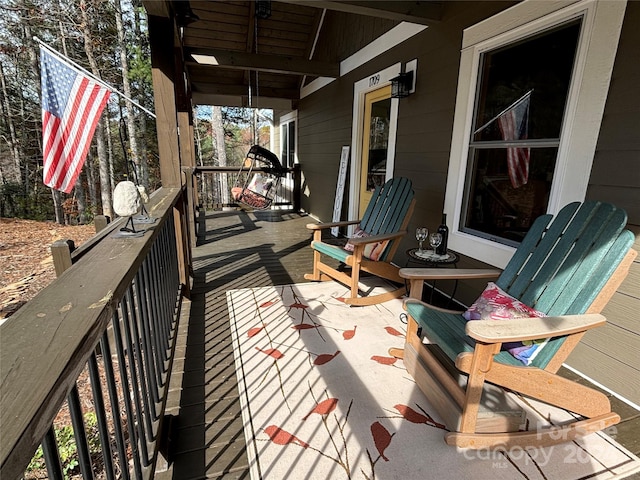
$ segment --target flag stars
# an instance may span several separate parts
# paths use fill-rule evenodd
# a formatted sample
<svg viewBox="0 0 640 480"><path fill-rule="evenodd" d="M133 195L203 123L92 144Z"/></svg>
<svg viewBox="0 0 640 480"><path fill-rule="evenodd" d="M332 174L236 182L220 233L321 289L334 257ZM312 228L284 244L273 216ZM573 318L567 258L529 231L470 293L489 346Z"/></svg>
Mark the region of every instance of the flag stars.
<svg viewBox="0 0 640 480"><path fill-rule="evenodd" d="M77 76L75 71L58 61L45 51L42 54L42 64L43 68L42 77L43 107L57 117L61 118L64 112L62 110L66 104Z"/></svg>

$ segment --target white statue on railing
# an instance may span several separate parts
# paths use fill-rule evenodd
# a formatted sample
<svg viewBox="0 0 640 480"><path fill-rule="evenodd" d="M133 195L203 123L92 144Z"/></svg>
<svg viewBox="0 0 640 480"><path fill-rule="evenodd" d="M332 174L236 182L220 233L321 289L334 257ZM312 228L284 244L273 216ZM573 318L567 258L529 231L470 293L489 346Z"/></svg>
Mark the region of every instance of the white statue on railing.
<svg viewBox="0 0 640 480"><path fill-rule="evenodd" d="M135 220L139 223L150 223L148 214L145 209L144 204L148 202L149 198L143 186L136 185L131 181L122 181L117 184L113 193L113 208L116 214L122 217L129 217L124 227L120 228L120 232L140 235L144 234L144 230L140 231L136 231L134 221L134 217L138 212L142 211L142 215L135 217Z"/></svg>

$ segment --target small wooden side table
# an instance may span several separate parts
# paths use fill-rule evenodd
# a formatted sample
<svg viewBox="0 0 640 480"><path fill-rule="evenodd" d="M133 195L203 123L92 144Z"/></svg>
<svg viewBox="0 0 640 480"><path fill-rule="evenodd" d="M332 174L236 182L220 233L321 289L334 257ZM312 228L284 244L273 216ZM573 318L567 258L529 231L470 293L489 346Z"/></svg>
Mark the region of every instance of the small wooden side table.
<svg viewBox="0 0 640 480"><path fill-rule="evenodd" d="M423 250L421 254L418 248L411 248L406 251L408 258L405 266L407 267L411 264L417 264L426 267L440 267L452 265L456 268L456 266L460 259L458 254L452 250L448 250L446 255L434 255L432 250ZM454 280L454 287L447 304L447 308L449 306L456 292L458 284L458 280ZM433 302L433 294L435 290L435 280L433 280L431 284L431 291L430 302Z"/></svg>

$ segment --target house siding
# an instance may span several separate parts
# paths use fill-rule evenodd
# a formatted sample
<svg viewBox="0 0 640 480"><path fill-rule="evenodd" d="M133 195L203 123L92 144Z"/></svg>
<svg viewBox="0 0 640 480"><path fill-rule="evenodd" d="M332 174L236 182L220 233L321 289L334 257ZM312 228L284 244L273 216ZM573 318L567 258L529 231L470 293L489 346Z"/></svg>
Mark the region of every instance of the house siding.
<svg viewBox="0 0 640 480"><path fill-rule="evenodd" d="M354 83L393 64L418 59L416 92L399 103L394 175L412 178L416 194L416 207L409 226L410 233L417 226L437 227L443 210L451 142L463 30L509 7L514 2L448 2L442 22L427 29L299 102L298 109L298 150L304 178L302 208L322 221L331 221L341 146L350 145ZM587 198L613 202L627 210L631 230L640 235L640 138L637 129L640 124L640 102L636 87L640 82L640 67L637 62L637 46L640 41L640 2L629 2L627 10L588 191ZM569 365L636 404L640 404L640 328L636 315L640 308L640 261L636 261L631 273L604 311L608 319L607 325L588 334L568 360ZM472 303L484 287L485 281L460 282L455 298L465 305ZM393 260L403 267L407 261L405 250L416 245L413 235L406 235ZM483 263L462 256L458 268L487 267ZM446 291L449 285L437 286Z"/></svg>
<svg viewBox="0 0 640 480"><path fill-rule="evenodd" d="M640 36L640 2L628 2L604 114L587 192L588 199L612 202L628 212L628 228L636 234L635 250L640 251L640 98L637 88L640 83L640 64L637 59ZM640 406L640 323L638 313L640 309L640 261L637 257L629 274L603 312L608 321L605 326L589 332L567 360L569 365Z"/></svg>

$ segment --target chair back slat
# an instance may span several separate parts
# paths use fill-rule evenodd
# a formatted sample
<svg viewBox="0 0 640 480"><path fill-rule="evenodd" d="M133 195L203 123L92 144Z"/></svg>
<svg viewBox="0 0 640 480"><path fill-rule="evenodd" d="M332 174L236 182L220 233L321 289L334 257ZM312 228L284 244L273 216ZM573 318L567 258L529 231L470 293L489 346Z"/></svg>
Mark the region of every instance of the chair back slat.
<svg viewBox="0 0 640 480"><path fill-rule="evenodd" d="M609 204L597 202L571 203L558 213L553 221L549 224L550 217L546 215L536 221L496 283L507 292L524 303L549 315L578 314L585 313L618 266L633 243L633 234L623 231L626 221L626 213ZM561 337L549 341L536 357L533 364L543 369L565 339Z"/></svg>
<svg viewBox="0 0 640 480"><path fill-rule="evenodd" d="M545 309L550 315L561 314L583 314L592 302L582 304L577 311L568 311L581 291L590 292L594 299L599 290L595 282L593 275L620 233L626 222L626 214L620 210L614 210L610 204L598 209L583 230L580 237L576 239L573 248L566 258L558 272L547 283L547 287L538 302L540 309Z"/></svg>
<svg viewBox="0 0 640 480"><path fill-rule="evenodd" d="M360 223L360 228L371 235L375 235L395 232L399 230L405 217L414 194L411 185L411 181L405 178L399 177L390 180L380 187L377 187Z"/></svg>
<svg viewBox="0 0 640 480"><path fill-rule="evenodd" d="M531 238L528 232L523 242L530 249L529 254L523 258L518 258L519 262L512 270L516 270L512 277L511 282L502 286L503 282L501 279L499 285L512 296L521 299L525 291L531 286L531 282L535 277L541 267L550 257L551 253L556 249L555 255L557 259L560 250L556 248L559 241L562 237L565 230L574 216L580 204L569 204L561 210L555 218L543 217L548 221L553 220L544 230L540 231L540 229L530 230ZM529 300L535 301L538 298Z"/></svg>

